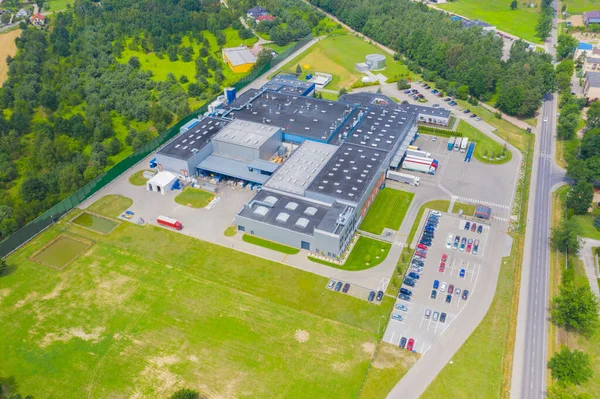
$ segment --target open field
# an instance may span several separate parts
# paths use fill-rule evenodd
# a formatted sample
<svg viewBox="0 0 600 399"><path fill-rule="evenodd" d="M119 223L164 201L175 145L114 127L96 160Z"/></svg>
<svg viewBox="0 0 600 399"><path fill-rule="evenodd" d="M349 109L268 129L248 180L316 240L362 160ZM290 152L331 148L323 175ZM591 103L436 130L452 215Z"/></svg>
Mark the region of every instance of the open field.
<svg viewBox="0 0 600 399"><path fill-rule="evenodd" d="M135 186L144 186L149 179L145 178L143 175L146 170L139 170L131 175L128 180L130 184L131 184Z"/></svg>
<svg viewBox="0 0 600 399"><path fill-rule="evenodd" d="M512 155L511 151L507 149L505 150L503 146L492 139L468 123L460 119L457 129L457 132L462 134L463 137L469 138L470 142L475 142L476 144L473 155L480 162L491 164L502 164L508 162L512 159ZM503 151L505 151L505 156L496 160L495 157L501 157Z"/></svg>
<svg viewBox="0 0 600 399"><path fill-rule="evenodd" d="M480 19L498 28L498 29L532 42L537 43L542 43L535 33L535 28L540 11L539 2L537 7L533 8L528 7L529 2L519 1L518 8L514 11L510 9L511 0L498 0L491 2L486 2L479 0L458 0L453 2L437 5L440 8L471 19Z"/></svg>
<svg viewBox="0 0 600 399"><path fill-rule="evenodd" d="M580 215L572 216L577 220L581 230L580 233L581 236L590 238L600 240L600 230L596 229L593 225L594 218L598 215L600 215L600 211L596 208L591 215Z"/></svg>
<svg viewBox="0 0 600 399"><path fill-rule="evenodd" d="M94 213L105 216L112 217L117 217L126 210L134 203L131 199L120 195L112 194L103 197L98 200L88 207L87 210Z"/></svg>
<svg viewBox="0 0 600 399"><path fill-rule="evenodd" d="M29 261L30 256L64 231L77 236L89 237L94 233L60 221L7 259L15 271L2 278L0 317L10 322L10 327L0 330L0 361L3 365L1 376L13 382L18 390L39 398L58 397L65 398L166 397L181 386L196 389L211 397L269 397L274 391L288 398L327 397L334 391L339 398L356 398L376 344L377 319L388 316L393 298L384 298L381 306L326 290L327 279L280 264L203 242L181 234L156 227L123 223L64 269L58 272Z"/></svg>
<svg viewBox="0 0 600 399"><path fill-rule="evenodd" d="M380 235L385 227L394 230L398 230L413 199L415 193L406 192L389 188L385 188L378 193L374 202L371 206L359 229L375 234Z"/></svg>
<svg viewBox="0 0 600 399"><path fill-rule="evenodd" d="M195 208L203 208L207 206L215 197L213 193L199 189L194 188L190 187L186 187L184 190L175 197L175 202L181 205L188 206Z"/></svg>
<svg viewBox="0 0 600 399"><path fill-rule="evenodd" d="M291 254L291 255L299 253L300 251L299 249L291 247L278 243L247 234L242 235L242 240L248 243L259 246L279 252L286 254Z"/></svg>
<svg viewBox="0 0 600 399"><path fill-rule="evenodd" d="M587 11L591 11L600 9L600 0L561 0L561 6L566 4L567 8L567 12L570 14L582 14Z"/></svg>
<svg viewBox="0 0 600 399"><path fill-rule="evenodd" d="M65 10L67 8L67 4L73 5L74 4L74 0L48 0L44 2L44 11L49 11L56 12L61 10Z"/></svg>
<svg viewBox="0 0 600 399"><path fill-rule="evenodd" d="M464 215L473 216L476 208L476 205L463 203L459 202L455 202L452 211L452 213L458 213L460 209L461 210L462 210Z"/></svg>
<svg viewBox="0 0 600 399"><path fill-rule="evenodd" d="M8 65L6 62L6 58L9 56L13 56L17 53L17 48L15 43L15 39L20 36L21 30L17 29L4 33L0 34L0 88L7 77L8 71Z"/></svg>
<svg viewBox="0 0 600 399"><path fill-rule="evenodd" d="M360 236L353 248L345 263L341 265L309 256L308 259L314 262L349 271L356 271L368 269L376 266L383 262L387 256L391 247L390 243L385 242L369 238L370 237Z"/></svg>
<svg viewBox="0 0 600 399"><path fill-rule="evenodd" d="M281 68L279 72L291 72L295 73L297 64L303 68L303 77L308 72L324 72L332 75L332 80L325 89L338 90L343 87L348 87L364 75L355 70L355 63L364 62L366 55L376 53L385 55L387 67L383 70L374 73L381 73L388 78L398 75L406 75L408 72L407 68L373 45L353 35L329 36L319 41L307 50L290 61Z"/></svg>

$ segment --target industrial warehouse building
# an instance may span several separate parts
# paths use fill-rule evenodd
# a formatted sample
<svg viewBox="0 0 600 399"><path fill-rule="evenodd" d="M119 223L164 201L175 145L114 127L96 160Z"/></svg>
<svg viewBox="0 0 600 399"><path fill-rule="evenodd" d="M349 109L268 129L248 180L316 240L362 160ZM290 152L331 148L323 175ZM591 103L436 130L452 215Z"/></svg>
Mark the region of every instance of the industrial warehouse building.
<svg viewBox="0 0 600 399"><path fill-rule="evenodd" d="M408 148L417 136L417 121L432 123L428 118L435 116L437 123L442 124L451 117L449 111L399 104L380 94L360 93L343 96L336 102L308 97L314 90L314 84L297 80L287 75L275 78L260 89L250 89L233 101L219 103L211 115L191 122L182 128L182 133L157 152L156 159L160 169L191 179L205 176L242 182L260 190L236 215L236 224L240 231L334 258L340 257L346 249L357 227L385 182L386 170L398 168Z"/></svg>
<svg viewBox="0 0 600 399"><path fill-rule="evenodd" d="M237 46L239 47L227 48L223 48L222 52L223 58L225 62L230 68L234 73L242 73L250 71L253 66L257 60L256 56L245 46Z"/></svg>

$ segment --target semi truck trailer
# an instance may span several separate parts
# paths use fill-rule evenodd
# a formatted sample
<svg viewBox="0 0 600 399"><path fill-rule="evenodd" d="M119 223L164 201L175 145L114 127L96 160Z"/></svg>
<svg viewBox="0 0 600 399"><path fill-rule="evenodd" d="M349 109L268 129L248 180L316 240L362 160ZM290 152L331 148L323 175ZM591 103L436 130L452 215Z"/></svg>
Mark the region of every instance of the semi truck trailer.
<svg viewBox="0 0 600 399"><path fill-rule="evenodd" d="M467 137L463 137L461 144L460 151L462 152L466 152L468 144L468 139Z"/></svg>
<svg viewBox="0 0 600 399"><path fill-rule="evenodd" d="M158 216L157 221L158 224L176 229L177 230L182 230L183 226L180 222L175 219L164 216Z"/></svg>
<svg viewBox="0 0 600 399"><path fill-rule="evenodd" d="M387 178L391 180L397 181L403 183L412 185L417 186L419 186L420 182L420 177L410 175L394 171L388 170L387 173Z"/></svg>
<svg viewBox="0 0 600 399"><path fill-rule="evenodd" d="M408 150L407 148L406 154L410 156L422 157L429 158L431 157L431 154L425 151L413 150L409 148Z"/></svg>
<svg viewBox="0 0 600 399"><path fill-rule="evenodd" d="M457 137L451 137L448 142L448 146L447 147L448 151L452 151L456 138Z"/></svg>
<svg viewBox="0 0 600 399"><path fill-rule="evenodd" d="M410 145L409 144L408 149L420 151L421 150L420 147L416 146Z"/></svg>
<svg viewBox="0 0 600 399"><path fill-rule="evenodd" d="M402 169L416 171L423 173L431 174L435 174L436 170L431 161L416 160L407 158L402 162Z"/></svg>
<svg viewBox="0 0 600 399"><path fill-rule="evenodd" d="M436 169L438 166L438 161L435 159L425 157L413 156L408 155L404 158L418 161L430 162Z"/></svg>

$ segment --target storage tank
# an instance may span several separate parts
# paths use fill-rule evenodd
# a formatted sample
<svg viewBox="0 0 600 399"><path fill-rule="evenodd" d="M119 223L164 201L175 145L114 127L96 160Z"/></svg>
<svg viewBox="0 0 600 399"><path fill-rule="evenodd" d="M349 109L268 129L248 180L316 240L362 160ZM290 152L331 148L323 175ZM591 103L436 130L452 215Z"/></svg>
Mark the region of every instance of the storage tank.
<svg viewBox="0 0 600 399"><path fill-rule="evenodd" d="M384 69L386 65L385 63L386 59L387 58L383 55L379 54L370 54L366 56L366 62L369 66L370 69L378 70L379 69Z"/></svg>
<svg viewBox="0 0 600 399"><path fill-rule="evenodd" d="M233 87L229 87L224 89L224 94L228 105L235 101L236 97L236 89Z"/></svg>

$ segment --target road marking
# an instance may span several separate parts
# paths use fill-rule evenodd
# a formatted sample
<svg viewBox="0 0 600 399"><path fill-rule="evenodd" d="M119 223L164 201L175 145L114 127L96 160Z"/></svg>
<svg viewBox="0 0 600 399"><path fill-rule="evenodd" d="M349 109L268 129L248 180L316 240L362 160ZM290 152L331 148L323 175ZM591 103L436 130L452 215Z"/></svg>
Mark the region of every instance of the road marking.
<svg viewBox="0 0 600 399"><path fill-rule="evenodd" d="M483 201L471 198L462 197L458 197L456 198L462 202L465 202L478 204L482 204L487 206L500 208L505 209L510 209L510 205L504 205L491 202L487 201Z"/></svg>

